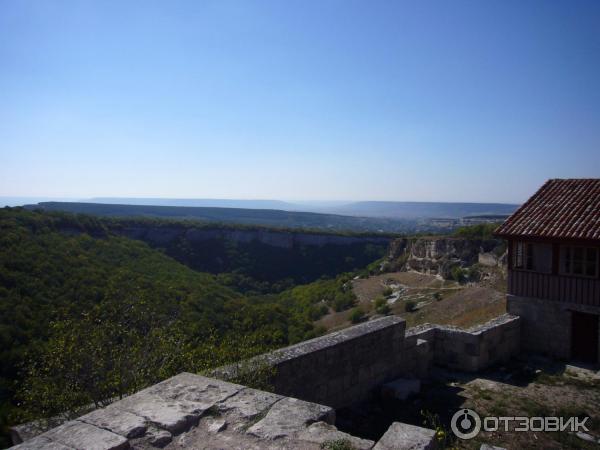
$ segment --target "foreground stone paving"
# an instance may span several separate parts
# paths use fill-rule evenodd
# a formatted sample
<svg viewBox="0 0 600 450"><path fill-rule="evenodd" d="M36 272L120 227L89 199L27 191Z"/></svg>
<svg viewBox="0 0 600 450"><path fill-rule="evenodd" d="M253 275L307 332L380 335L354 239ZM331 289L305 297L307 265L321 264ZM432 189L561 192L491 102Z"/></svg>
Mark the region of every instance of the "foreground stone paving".
<svg viewBox="0 0 600 450"><path fill-rule="evenodd" d="M358 449L371 449L375 442L354 437L334 428L335 411L330 407L257 390L231 383L188 373L183 373L103 408L66 423L13 448L20 449L66 450L71 449L104 450L169 448L174 449L188 448L201 449L274 449L279 448L302 449L318 449L324 442L342 439L346 439Z"/></svg>
<svg viewBox="0 0 600 450"><path fill-rule="evenodd" d="M343 441L357 450L382 449L430 449L434 431L395 422L379 443L350 435L339 430L334 426L335 412L331 407L266 392L219 380L188 373L183 373L124 399L70 421L12 448L14 449L67 450L79 449L92 450L115 450L130 449L147 450L159 448L172 449L206 449L260 450L275 449L312 450L321 449L323 444Z"/></svg>

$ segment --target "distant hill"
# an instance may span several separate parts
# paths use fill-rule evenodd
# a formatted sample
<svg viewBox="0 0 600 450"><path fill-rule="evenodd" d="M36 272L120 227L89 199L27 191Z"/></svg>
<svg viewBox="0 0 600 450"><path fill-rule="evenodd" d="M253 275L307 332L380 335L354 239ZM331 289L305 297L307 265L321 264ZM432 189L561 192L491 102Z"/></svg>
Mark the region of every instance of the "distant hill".
<svg viewBox="0 0 600 450"><path fill-rule="evenodd" d="M213 199L176 199L154 198L106 198L90 198L89 203L139 205L234 208L249 209L271 209L288 211L346 215L364 217L394 218L405 219L458 218L467 216L494 215L506 216L514 212L519 205L515 204L490 203L420 202L376 201L347 202L335 201L327 202L321 201L289 202L277 200Z"/></svg>
<svg viewBox="0 0 600 450"><path fill-rule="evenodd" d="M132 205L161 206L202 207L232 208L255 209L273 209L290 211L303 210L302 206L279 200L260 199L256 200L236 199L187 199L165 198L130 198L108 197L89 198L89 203L111 204Z"/></svg>
<svg viewBox="0 0 600 450"><path fill-rule="evenodd" d="M411 224L398 219L393 219L366 217L355 217L340 215L268 209L253 209L231 208L137 205L64 202L42 202L34 205L27 205L26 209L41 209L51 211L56 211L118 217L147 217L196 220L212 222L267 226L282 228L293 228L322 229L334 231L374 232L402 233L412 230Z"/></svg>
<svg viewBox="0 0 600 450"><path fill-rule="evenodd" d="M404 202L382 201L365 201L363 202L357 202L328 209L330 213L358 216L370 217L408 219L449 218L459 218L467 216L480 215L505 215L510 214L516 210L519 205L513 204L491 203L456 203L434 202Z"/></svg>
<svg viewBox="0 0 600 450"><path fill-rule="evenodd" d="M71 198L42 197L26 197L20 196L16 197L6 196L0 196L0 207L7 207L21 206L34 203L49 201L71 201L76 200Z"/></svg>

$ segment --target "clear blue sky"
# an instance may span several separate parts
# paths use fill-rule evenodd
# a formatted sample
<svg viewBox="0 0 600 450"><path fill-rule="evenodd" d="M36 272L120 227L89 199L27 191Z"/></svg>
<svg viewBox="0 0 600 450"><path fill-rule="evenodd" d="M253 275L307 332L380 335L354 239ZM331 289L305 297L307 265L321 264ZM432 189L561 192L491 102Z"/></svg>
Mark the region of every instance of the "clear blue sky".
<svg viewBox="0 0 600 450"><path fill-rule="evenodd" d="M115 196L376 200L484 201L522 202L548 177L600 177L600 1L364 1L341 0L213 1L1 0L0 5L0 195L76 197Z"/></svg>

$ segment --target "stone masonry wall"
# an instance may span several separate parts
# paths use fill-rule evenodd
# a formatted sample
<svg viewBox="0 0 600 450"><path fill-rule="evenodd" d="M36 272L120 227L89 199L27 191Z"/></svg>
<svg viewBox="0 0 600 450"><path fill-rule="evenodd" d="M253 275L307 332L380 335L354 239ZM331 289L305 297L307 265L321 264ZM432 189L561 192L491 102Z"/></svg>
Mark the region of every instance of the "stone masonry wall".
<svg viewBox="0 0 600 450"><path fill-rule="evenodd" d="M404 346L404 363L401 374L403 377L422 378L427 378L433 365L434 359L434 354L435 334L436 326L428 324L408 329L405 335Z"/></svg>
<svg viewBox="0 0 600 450"><path fill-rule="evenodd" d="M524 351L540 353L563 359L568 359L570 355L570 333L571 313L563 307L561 303L539 299L519 297L507 294L507 312L520 316L522 321L522 347Z"/></svg>
<svg viewBox="0 0 600 450"><path fill-rule="evenodd" d="M278 394L300 398L312 402L324 404L337 408L365 399L375 389L383 383L394 379L402 370L405 321L393 315L361 324L289 347L277 351L269 356L269 361L277 369L272 383Z"/></svg>
<svg viewBox="0 0 600 450"><path fill-rule="evenodd" d="M494 319L484 324L465 330L450 326L426 325L407 330L405 341L405 374L420 378L426 377L430 368L434 365L469 372L475 372L499 363L505 363L520 352L520 318L506 314Z"/></svg>
<svg viewBox="0 0 600 450"><path fill-rule="evenodd" d="M520 318L506 314L494 319L482 325L466 330L462 330L458 328L445 326L439 326L435 328L434 364L440 366L471 372L482 370L496 364L506 363L512 357L517 355L520 350Z"/></svg>
<svg viewBox="0 0 600 450"><path fill-rule="evenodd" d="M585 313L600 315L600 307L559 302L542 299L507 295L507 311L512 314L520 316L522 321L522 347L524 351L544 354L548 356L565 360L570 359L571 355L571 333L572 311L577 311Z"/></svg>
<svg viewBox="0 0 600 450"><path fill-rule="evenodd" d="M498 363L505 363L520 351L520 318L506 314L483 325L467 330L447 326L425 325L405 331L405 320L395 316L389 316L371 321L282 349L261 357L262 361L275 368L272 384L276 393L338 408L359 402L374 394L382 384L400 377L427 378L433 365L472 372L484 369ZM227 377L232 367L220 369L215 375Z"/></svg>

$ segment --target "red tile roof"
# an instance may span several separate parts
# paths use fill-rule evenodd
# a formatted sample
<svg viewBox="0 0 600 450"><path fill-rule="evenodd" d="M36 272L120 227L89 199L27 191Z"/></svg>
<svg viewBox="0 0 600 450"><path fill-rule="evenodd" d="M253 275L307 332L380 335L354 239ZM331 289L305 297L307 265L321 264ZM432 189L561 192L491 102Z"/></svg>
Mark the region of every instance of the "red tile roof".
<svg viewBox="0 0 600 450"><path fill-rule="evenodd" d="M589 239L600 240L600 179L551 179L546 182L533 196L514 213L496 230L495 235L503 237L536 237L566 239Z"/></svg>

